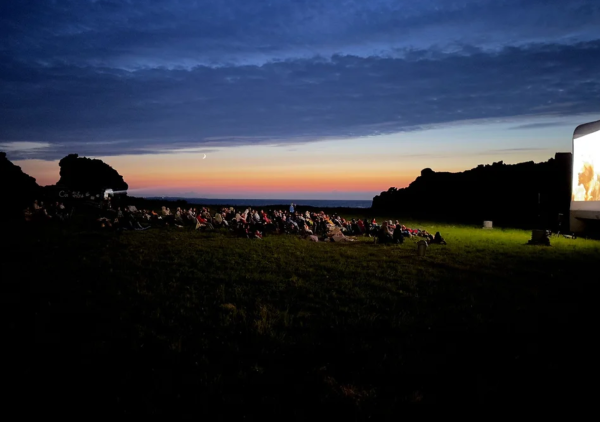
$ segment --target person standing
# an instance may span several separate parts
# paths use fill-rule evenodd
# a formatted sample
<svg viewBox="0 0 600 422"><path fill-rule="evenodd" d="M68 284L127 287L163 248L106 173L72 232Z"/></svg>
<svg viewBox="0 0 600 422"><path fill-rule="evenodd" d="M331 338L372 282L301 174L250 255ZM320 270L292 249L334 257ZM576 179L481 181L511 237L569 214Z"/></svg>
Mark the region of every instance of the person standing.
<svg viewBox="0 0 600 422"><path fill-rule="evenodd" d="M294 203L291 203L289 210L290 214L293 214L295 210L294 205Z"/></svg>

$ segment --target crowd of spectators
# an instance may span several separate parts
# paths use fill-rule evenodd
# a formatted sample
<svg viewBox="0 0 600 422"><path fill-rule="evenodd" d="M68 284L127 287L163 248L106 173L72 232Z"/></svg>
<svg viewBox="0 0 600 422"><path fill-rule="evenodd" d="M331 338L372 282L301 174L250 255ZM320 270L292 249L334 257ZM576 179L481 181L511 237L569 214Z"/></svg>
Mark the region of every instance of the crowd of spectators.
<svg viewBox="0 0 600 422"><path fill-rule="evenodd" d="M101 215L94 221L98 228L119 230L143 230L153 227L164 227L168 226L182 228L188 227L197 230L206 231L225 229L241 237L261 239L266 234L290 234L299 235L312 240L351 241L360 236L372 237L375 243L403 243L404 239L416 236L425 238L430 243L446 243L439 233L433 235L425 230L411 228L390 220L378 224L375 219L360 219L356 218L346 219L336 213L328 214L323 211L317 212L308 210L301 212L292 203L288 209L271 209L267 210L249 207L242 210L231 207L222 207L214 211L207 207L177 207L173 209L163 205L159 211L151 209L138 209L133 206L113 206L109 197L101 206ZM50 211L36 201L32 207L45 218L59 218L64 219L67 214L63 205L57 202Z"/></svg>
<svg viewBox="0 0 600 422"><path fill-rule="evenodd" d="M46 203L42 201L34 200L33 204L23 210L23 215L26 222L58 221L66 221L70 219L72 212L65 207L64 203L58 201Z"/></svg>

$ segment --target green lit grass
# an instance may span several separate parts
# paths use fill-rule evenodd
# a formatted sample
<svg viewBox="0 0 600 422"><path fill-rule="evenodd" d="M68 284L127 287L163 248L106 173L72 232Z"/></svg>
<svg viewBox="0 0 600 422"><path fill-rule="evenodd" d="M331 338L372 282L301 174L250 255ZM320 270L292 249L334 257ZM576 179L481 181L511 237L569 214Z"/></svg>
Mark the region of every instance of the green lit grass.
<svg viewBox="0 0 600 422"><path fill-rule="evenodd" d="M593 320L594 298L589 293L597 282L600 241L554 237L550 247L527 245L531 232L420 222L403 222L408 226L441 232L449 245L430 245L424 258L416 256L416 237L400 245L378 245L363 237L352 243L314 243L289 235L272 235L260 240L236 239L225 231L202 233L173 227L121 234L49 227L8 233L2 250L6 304L16 363L28 352L37 351L37 358L29 363L29 380L43 391L58 376L71 382L88 402L106 401L108 407L140 413L163 411L197 413L209 406L253 415L250 406L265 405L265 411L301 418L317 409L332 408L340 415L386 415L397 413L401 403L488 403L541 401L571 397L567 381L558 381L570 365L584 365L589 348L584 347Z"/></svg>

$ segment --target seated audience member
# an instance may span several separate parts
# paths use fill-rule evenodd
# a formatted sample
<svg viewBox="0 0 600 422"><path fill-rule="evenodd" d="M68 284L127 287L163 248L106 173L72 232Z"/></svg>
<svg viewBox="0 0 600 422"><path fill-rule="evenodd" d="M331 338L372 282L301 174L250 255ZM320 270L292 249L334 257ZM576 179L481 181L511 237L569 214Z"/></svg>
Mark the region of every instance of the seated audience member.
<svg viewBox="0 0 600 422"><path fill-rule="evenodd" d="M190 224L194 223L195 219L195 216L191 207L185 214L186 218L186 221Z"/></svg>
<svg viewBox="0 0 600 422"><path fill-rule="evenodd" d="M261 216L263 221L267 224L271 223L271 220L264 211L261 210Z"/></svg>
<svg viewBox="0 0 600 422"><path fill-rule="evenodd" d="M207 214L202 213L204 214L199 214L196 218L199 224L197 224L196 228L204 227L209 230L213 230L215 228L214 227L211 221L210 214L208 219L203 216Z"/></svg>
<svg viewBox="0 0 600 422"><path fill-rule="evenodd" d="M41 208L41 213L42 219L48 220L52 219L52 216L48 214L48 212L46 208Z"/></svg>
<svg viewBox="0 0 600 422"><path fill-rule="evenodd" d="M132 230L143 230L144 228L137 220L135 214L132 212L125 209L125 214L124 212L125 220L126 221L119 220L119 221L123 227Z"/></svg>
<svg viewBox="0 0 600 422"><path fill-rule="evenodd" d="M299 227L297 222L293 220L292 219L290 215L288 217L287 223L287 227L290 232L295 233L299 231Z"/></svg>
<svg viewBox="0 0 600 422"><path fill-rule="evenodd" d="M396 224L396 225L393 232L393 239L395 243L402 244L404 241L404 236L402 231L402 227L398 224Z"/></svg>
<svg viewBox="0 0 600 422"><path fill-rule="evenodd" d="M105 217L100 217L102 218L98 218L97 220L99 224L99 228L104 229L108 228L112 228L112 225L111 220Z"/></svg>
<svg viewBox="0 0 600 422"><path fill-rule="evenodd" d="M431 243L435 243L445 245L447 244L443 237L441 235L439 231L437 231Z"/></svg>
<svg viewBox="0 0 600 422"><path fill-rule="evenodd" d="M324 217L320 217L319 222L319 229L320 233L325 234L328 232L328 224Z"/></svg>
<svg viewBox="0 0 600 422"><path fill-rule="evenodd" d="M363 220L359 219L357 221L357 225L359 230L359 234L364 234L365 232L365 226Z"/></svg>
<svg viewBox="0 0 600 422"><path fill-rule="evenodd" d="M204 217L204 216L200 214L200 215L197 216L196 219L202 226L206 225L207 221Z"/></svg>
<svg viewBox="0 0 600 422"><path fill-rule="evenodd" d="M428 243L430 243L433 241L434 237L434 236L429 233L425 230L419 230L418 235L419 236L421 237L425 237Z"/></svg>
<svg viewBox="0 0 600 422"><path fill-rule="evenodd" d="M313 232L305 222L303 226L302 234L307 235L313 235Z"/></svg>
<svg viewBox="0 0 600 422"><path fill-rule="evenodd" d="M236 213L235 218L235 219L237 222L238 223L246 223L246 221L244 217L238 213Z"/></svg>
<svg viewBox="0 0 600 422"><path fill-rule="evenodd" d="M233 231L237 236L242 237L249 238L249 228L245 225L247 224L239 222L233 229Z"/></svg>
<svg viewBox="0 0 600 422"><path fill-rule="evenodd" d="M29 222L32 221L33 217L33 213L32 213L30 208L28 206L24 211L24 217L25 221Z"/></svg>
<svg viewBox="0 0 600 422"><path fill-rule="evenodd" d="M226 221L230 221L234 220L236 216L236 212L234 208L232 207L230 207L228 211L226 211L227 216L226 217Z"/></svg>
<svg viewBox="0 0 600 422"><path fill-rule="evenodd" d="M384 244L393 242L393 233L391 232L387 221L384 221L379 229L379 233L377 239L377 243Z"/></svg>
<svg viewBox="0 0 600 422"><path fill-rule="evenodd" d="M178 225L183 225L184 223L184 221L182 217L182 213L180 208L178 207L175 213L174 219L174 223Z"/></svg>
<svg viewBox="0 0 600 422"><path fill-rule="evenodd" d="M215 226L217 227L221 227L223 224L223 217L221 213L220 212L216 212L214 217L213 220Z"/></svg>
<svg viewBox="0 0 600 422"><path fill-rule="evenodd" d="M163 218L165 225L175 224L175 215L174 215L171 213L169 208L167 208L167 213Z"/></svg>
<svg viewBox="0 0 600 422"><path fill-rule="evenodd" d="M334 214L333 218L332 216L332 221L336 226L341 227L343 226L342 219L338 216Z"/></svg>
<svg viewBox="0 0 600 422"><path fill-rule="evenodd" d="M363 224L365 228L365 233L364 231L365 236L367 236L371 237L371 224L366 217L365 217L363 221Z"/></svg>

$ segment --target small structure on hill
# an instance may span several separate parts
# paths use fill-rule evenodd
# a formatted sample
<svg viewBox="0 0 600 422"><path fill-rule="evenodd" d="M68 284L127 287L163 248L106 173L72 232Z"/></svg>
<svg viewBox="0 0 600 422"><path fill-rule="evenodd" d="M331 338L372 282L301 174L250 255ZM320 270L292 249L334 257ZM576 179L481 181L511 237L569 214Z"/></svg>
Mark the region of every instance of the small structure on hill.
<svg viewBox="0 0 600 422"><path fill-rule="evenodd" d="M417 255L420 256L425 256L428 245L427 241L423 240L421 240L417 242Z"/></svg>

